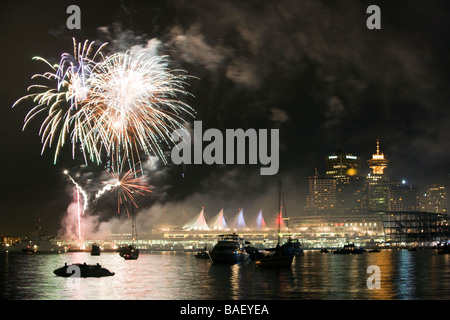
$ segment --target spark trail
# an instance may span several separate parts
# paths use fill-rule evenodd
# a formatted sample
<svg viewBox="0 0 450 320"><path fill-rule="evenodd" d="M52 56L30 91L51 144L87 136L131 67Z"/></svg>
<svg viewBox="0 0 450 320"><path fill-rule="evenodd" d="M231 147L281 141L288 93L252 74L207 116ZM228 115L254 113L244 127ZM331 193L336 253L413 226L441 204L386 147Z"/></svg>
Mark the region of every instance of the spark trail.
<svg viewBox="0 0 450 320"><path fill-rule="evenodd" d="M137 53L125 52L104 56L101 51L106 44L101 45L94 54L93 46L94 42L85 41L83 45L79 44L74 40L74 55L63 53L59 64L52 65L43 58L38 57L34 59L44 62L52 69L48 72L34 75L32 79L40 78L57 83L52 85L34 84L27 89L38 91L27 95L14 102L13 106L31 99L34 106L25 117L23 130L39 114L47 114L41 125L39 133L42 137L42 153L56 141L54 161L56 163L60 150L69 138L72 145L72 154L75 159L75 150L81 150L86 164L89 160L99 165L106 158L116 167L125 160L131 169L140 161L142 156L156 156L167 163L163 150L164 145L176 145L171 136L172 131L178 129L188 130L184 127L184 115L193 116L195 110L177 97L181 95L186 96L191 95L183 89L187 84L187 79L195 77L186 75L185 70L172 70L168 68L169 61L167 56L150 56L143 50Z"/></svg>

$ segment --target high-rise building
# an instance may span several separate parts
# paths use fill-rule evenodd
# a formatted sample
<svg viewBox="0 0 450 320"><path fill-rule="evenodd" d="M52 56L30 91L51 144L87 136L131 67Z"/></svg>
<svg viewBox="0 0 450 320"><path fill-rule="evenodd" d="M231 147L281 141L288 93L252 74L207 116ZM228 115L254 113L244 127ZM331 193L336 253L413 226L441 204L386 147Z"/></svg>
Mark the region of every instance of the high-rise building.
<svg viewBox="0 0 450 320"><path fill-rule="evenodd" d="M342 152L338 152L326 157L325 163L326 173L326 177L331 177L336 179L338 183L349 183L352 178L359 176L360 170L360 165L361 161L359 156L356 156L352 154Z"/></svg>
<svg viewBox="0 0 450 320"><path fill-rule="evenodd" d="M389 209L388 198L388 192L389 186L385 183L389 181L384 172L388 165L389 160L387 160L382 152L380 152L380 148L379 139L377 139L377 153L372 155L372 159L369 159L367 162L372 171L372 172L368 174L366 181L368 186L368 207L370 210L381 211L385 211Z"/></svg>
<svg viewBox="0 0 450 320"><path fill-rule="evenodd" d="M440 213L447 214L448 209L447 208L447 192L445 186L435 184L428 188L426 194L423 195L421 203L421 208L428 212L436 213Z"/></svg>
<svg viewBox="0 0 450 320"><path fill-rule="evenodd" d="M309 177L309 193L306 197L306 210L324 210L335 209L337 204L336 197L336 179L328 177L319 177L318 173L316 168L315 172L315 176Z"/></svg>
<svg viewBox="0 0 450 320"><path fill-rule="evenodd" d="M419 211L419 190L417 186L408 185L403 181L401 182L387 182L383 183L387 186L387 202L389 211Z"/></svg>
<svg viewBox="0 0 450 320"><path fill-rule="evenodd" d="M326 177L333 178L336 180L336 194L337 208L354 212L358 212L367 208L367 190L365 182L360 176L361 165L361 161L360 157L346 152L339 151L325 158Z"/></svg>

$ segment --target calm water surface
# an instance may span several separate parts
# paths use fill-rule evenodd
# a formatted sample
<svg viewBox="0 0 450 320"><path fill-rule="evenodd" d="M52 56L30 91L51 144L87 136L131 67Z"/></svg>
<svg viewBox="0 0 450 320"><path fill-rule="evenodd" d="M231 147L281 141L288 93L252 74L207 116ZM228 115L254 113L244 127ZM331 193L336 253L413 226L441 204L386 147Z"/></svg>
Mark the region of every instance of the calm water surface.
<svg viewBox="0 0 450 320"><path fill-rule="evenodd" d="M220 299L253 300L322 299L326 300L357 299L370 300L379 299L400 300L423 299L450 299L450 255L438 255L432 250L407 251L403 250L388 250L378 253L366 253L359 255L345 255L323 254L317 251L305 251L305 255L295 258L291 268L278 268L272 269L256 268L252 262L246 265L217 265L208 260L196 259L192 252L155 252L141 253L138 260L127 261L120 257L118 253L103 253L99 256L92 256L88 253L43 254L31 255L15 253L0 254L0 298L20 300L112 300L213 300ZM84 263L92 264L98 263L116 274L112 277L71 279L54 276L53 271L67 263ZM377 265L381 272L380 289L369 290L366 283L369 276L366 269L372 265Z"/></svg>

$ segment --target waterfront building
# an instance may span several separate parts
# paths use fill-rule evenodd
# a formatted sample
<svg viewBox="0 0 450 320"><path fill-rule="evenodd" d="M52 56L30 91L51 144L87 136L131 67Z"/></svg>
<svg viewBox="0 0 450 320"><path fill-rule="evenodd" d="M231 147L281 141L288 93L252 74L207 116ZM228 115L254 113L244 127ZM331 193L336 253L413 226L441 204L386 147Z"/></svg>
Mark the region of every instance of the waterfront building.
<svg viewBox="0 0 450 320"><path fill-rule="evenodd" d="M393 211L389 212L380 213L382 219L386 242L393 245L412 244L431 244L432 242L436 242L445 240L450 236L447 220L447 215L435 213L414 211Z"/></svg>
<svg viewBox="0 0 450 320"><path fill-rule="evenodd" d="M186 223L183 227L183 229L194 230L208 230L210 229L206 221L204 214L204 207L202 207L202 209L198 215L196 215L193 219Z"/></svg>

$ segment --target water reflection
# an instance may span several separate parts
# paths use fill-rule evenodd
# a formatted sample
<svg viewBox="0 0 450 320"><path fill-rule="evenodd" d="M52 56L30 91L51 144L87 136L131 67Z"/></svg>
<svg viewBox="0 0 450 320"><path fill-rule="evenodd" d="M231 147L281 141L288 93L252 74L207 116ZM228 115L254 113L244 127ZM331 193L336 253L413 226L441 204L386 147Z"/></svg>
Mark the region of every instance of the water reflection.
<svg viewBox="0 0 450 320"><path fill-rule="evenodd" d="M433 250L404 251L386 250L379 253L366 253L358 255L344 255L322 254L317 251L305 251L305 255L295 258L291 268L256 268L253 263L242 265L227 265L213 264L210 260L194 258L193 253L176 252L142 253L137 260L126 261L116 253L104 253L100 256L91 256L85 253L42 255L0 254L0 298L5 299L135 299L166 300L255 299L339 299L450 299L450 255L437 255ZM101 278L81 278L78 283L54 275L52 271L66 263L80 263L99 264L116 273L113 277ZM372 265L379 266L381 273L381 289L367 289L367 268Z"/></svg>

